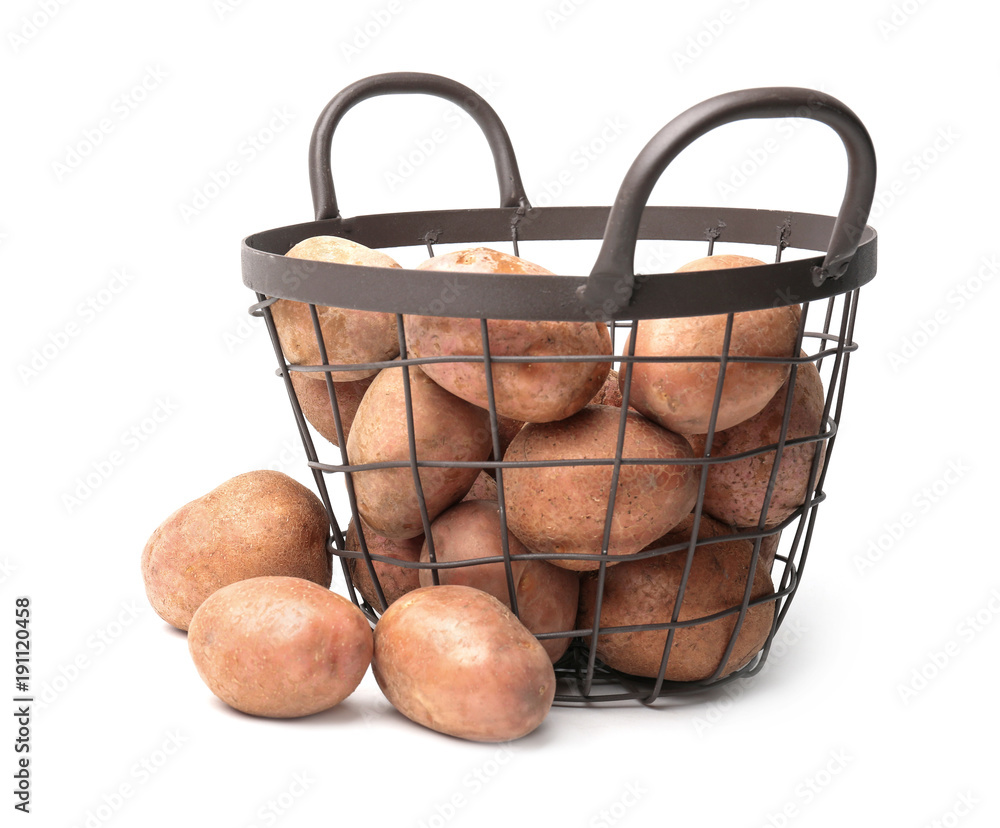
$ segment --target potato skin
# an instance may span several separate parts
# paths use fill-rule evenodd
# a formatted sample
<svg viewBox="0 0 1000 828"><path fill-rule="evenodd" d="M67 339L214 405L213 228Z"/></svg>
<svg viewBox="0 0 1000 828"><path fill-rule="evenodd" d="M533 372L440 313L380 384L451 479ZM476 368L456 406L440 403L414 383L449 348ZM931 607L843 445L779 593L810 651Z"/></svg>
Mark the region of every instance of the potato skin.
<svg viewBox="0 0 1000 828"><path fill-rule="evenodd" d="M417 569L399 566L373 559L372 564L387 603L390 604L406 593L420 586ZM369 527L365 527L365 539L369 554L389 557L405 561L418 562L424 538L423 534L407 539L394 540L381 536ZM354 585L369 604L376 609L381 609L374 583L363 559L349 558L348 568ZM353 519L349 523L345 539L345 549L352 551L361 551L356 524Z"/></svg>
<svg viewBox="0 0 1000 828"><path fill-rule="evenodd" d="M548 422L568 417L588 403L601 387L611 367L610 361L595 362L495 363L492 368L496 412L503 416L527 422ZM490 319L487 323L491 356L612 355L611 340L606 325L599 323L509 320ZM407 348L412 356L483 355L480 320L435 316L405 315L404 320ZM419 265L417 269L459 272L551 274L548 270L518 257L480 247L437 256ZM483 408L488 408L486 374L482 364L441 362L422 366L428 376L455 395Z"/></svg>
<svg viewBox="0 0 1000 828"><path fill-rule="evenodd" d="M718 362L638 362L633 365L630 405L664 427L684 434L707 432L719 373ZM727 314L644 320L638 324L635 348L636 356L696 356L719 357L722 352ZM729 362L727 367L715 430L726 429L759 412L773 396L788 376L789 364L761 362ZM798 305L735 313L729 351L731 356L793 357L801 313ZM697 260L679 268L677 272L763 265L762 261L745 256L717 255Z"/></svg>
<svg viewBox="0 0 1000 828"><path fill-rule="evenodd" d="M311 373L291 371L290 376L303 415L318 433L334 445L339 446L334 415L324 374L316 374L322 380L317 382ZM363 379L347 382L334 382L334 391L341 418L341 424L346 438L349 434L358 407L362 398L374 379L374 375Z"/></svg>
<svg viewBox="0 0 1000 828"><path fill-rule="evenodd" d="M329 364L356 364L390 360L399 354L399 338L394 314L323 306L316 307ZM270 307L284 355L290 364L318 365L322 363L308 304L281 298ZM385 254L349 240L331 236L317 236L303 240L291 248L285 255L292 258L376 267L400 268L400 264ZM339 382L355 381L376 374L378 369L333 371L332 378ZM299 372L315 381L323 381L324 373Z"/></svg>
<svg viewBox="0 0 1000 828"><path fill-rule="evenodd" d="M485 461L491 455L492 443L488 412L454 396L429 379L419 368L410 365L409 370L417 460L429 461ZM348 441L348 457L352 464L409 460L403 368L386 368L378 374L359 405ZM424 532L412 472L409 467L358 471L352 474L359 514L366 524L385 537L397 540L414 537ZM423 467L419 474L429 519L433 519L447 507L460 500L472 486L480 470L475 468Z"/></svg>
<svg viewBox="0 0 1000 828"><path fill-rule="evenodd" d="M334 707L355 690L368 668L373 654L373 635L365 615L348 600L308 580L285 577L257 577L232 584L217 591L200 606L192 619L188 636L189 649L200 676L216 696L234 708L253 715L280 718L307 716Z"/></svg>
<svg viewBox="0 0 1000 828"><path fill-rule="evenodd" d="M498 489L496 481L490 474L488 470L484 470L479 474L468 492L463 499L463 501L474 500L487 500L498 501Z"/></svg>
<svg viewBox="0 0 1000 828"><path fill-rule="evenodd" d="M326 545L329 532L328 516L319 498L303 485L279 471L261 470L238 475L175 511L153 533L142 551L141 568L147 596L157 615L178 629L186 630L197 607L216 590L231 583L258 576L281 575L304 578L328 588L332 580L331 559Z"/></svg>
<svg viewBox="0 0 1000 828"><path fill-rule="evenodd" d="M651 558L623 562L606 570L600 621L601 628L670 622L686 561L686 549ZM741 605L753 549L748 539L704 544L696 547L678 621L694 620ZM676 630L664 677L671 681L695 681L711 677L720 664L738 618L735 613L713 621ZM606 665L629 674L656 678L669 632L665 630L599 633L596 654ZM774 615L773 601L748 609L731 655L719 677L725 676L746 665L759 652L771 629ZM581 580L580 611L577 622L580 628L593 627L598 583L596 573L587 573ZM768 570L758 562L753 578L751 600L774 593ZM703 515L698 540L729 534L731 530ZM692 528L689 521L683 531L671 533L650 545L659 547L688 542Z"/></svg>
<svg viewBox="0 0 1000 828"><path fill-rule="evenodd" d="M512 467L503 472L508 526L527 548L536 553L583 553L600 557L612 472L611 465ZM693 465L621 465L608 552L610 557L637 552L668 530L690 512L697 497L698 467ZM621 410L611 406L589 405L571 418L555 423L526 425L511 444L504 459L510 461L614 458ZM623 452L625 458L680 459L694 457L690 446L683 437L653 424L633 411L628 411ZM582 570L599 568L600 561L554 559L550 562L569 569Z"/></svg>
<svg viewBox="0 0 1000 828"><path fill-rule="evenodd" d="M467 586L445 585L416 589L392 605L375 625L373 673L386 698L408 719L436 731L469 740L488 742L507 741L523 737L539 726L551 707L555 692L555 675L551 661L541 644L505 606L485 592Z"/></svg>
<svg viewBox="0 0 1000 828"><path fill-rule="evenodd" d="M741 527L757 527L775 457L774 450L745 458L714 464L710 467L705 492L704 507L710 514L726 523ZM784 448L773 494L768 509L766 527L773 527L789 517L805 500L810 469L817 449L817 442ZM767 445L776 444L779 438L788 386L787 382L763 410L753 417L731 428L714 434L712 457L727 457ZM797 372L787 439L794 439L816 435L820 432L825 401L822 380L814 363L800 363ZM704 454L704 435L690 435L689 439L697 453ZM825 459L825 441L821 445L820 472Z"/></svg>
<svg viewBox="0 0 1000 828"><path fill-rule="evenodd" d="M519 619L534 634L574 630L579 594L579 576L574 572L537 559L511 561ZM442 513L431 525L431 534L437 563L503 556L501 525L498 503L494 500L462 501ZM511 605L505 567L502 561L471 566L438 569L439 584L458 584L476 588L489 593L510 609ZM554 664L565 653L571 642L571 637L542 639L540 642ZM528 555L528 550L508 531L508 551L511 556ZM432 569L422 569L419 573L420 586L433 586ZM419 558L424 563L430 562L430 547L425 539Z"/></svg>

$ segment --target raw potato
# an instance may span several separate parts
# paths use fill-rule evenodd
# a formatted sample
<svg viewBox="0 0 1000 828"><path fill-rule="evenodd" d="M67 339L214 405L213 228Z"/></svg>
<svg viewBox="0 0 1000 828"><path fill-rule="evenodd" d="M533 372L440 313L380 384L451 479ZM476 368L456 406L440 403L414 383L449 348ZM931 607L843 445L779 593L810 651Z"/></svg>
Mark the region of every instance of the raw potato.
<svg viewBox="0 0 1000 828"><path fill-rule="evenodd" d="M699 538L711 538L729 535L739 535L745 532L745 528L728 526L703 511L702 517L699 525ZM764 535L761 540L761 546L758 554L759 566L769 573L772 571L777 549L779 545L781 531ZM693 511L669 532L670 537L681 535L689 541L694 517ZM668 545L658 541L646 548ZM756 538L749 537L745 540L751 544L750 551Z"/></svg>
<svg viewBox="0 0 1000 828"><path fill-rule="evenodd" d="M711 465L709 471L703 507L716 518L735 526L754 527L758 525L775 457L773 451ZM784 447L773 494L768 509L765 526L772 527L787 519L806 499L806 491L817 442ZM748 420L714 435L712 457L723 458L778 443L788 388L787 382L762 411ZM825 402L822 380L814 363L801 363L797 370L787 440L819 435L822 423L822 414ZM704 454L704 435L693 435L689 438L697 454ZM825 459L825 441L822 445L819 473Z"/></svg>
<svg viewBox="0 0 1000 828"><path fill-rule="evenodd" d="M636 362L633 366L630 405L662 426L682 434L708 432L720 365L714 362ZM636 356L696 356L719 357L722 353L727 314L645 320L638 323L635 352ZM728 362L715 431L729 428L759 412L774 395L788 376L789 364L762 362ZM797 305L735 313L729 355L743 357L793 357L801 313ZM763 265L760 260L736 255L717 255L697 260L679 268L677 272Z"/></svg>
<svg viewBox="0 0 1000 828"><path fill-rule="evenodd" d="M612 473L612 465L513 467L503 471L508 526L525 546L535 553L581 553L598 557L601 551ZM691 511L696 499L699 468L693 465L669 464L621 464L608 551L610 557L635 553L669 530ZM555 423L526 425L512 443L504 460L544 462L568 459L603 459L614 458L621 410L611 406L589 405L571 418ZM694 457L686 439L650 422L633 411L627 411L623 458L679 459ZM551 562L575 570L597 569L600 561L555 559Z"/></svg>
<svg viewBox="0 0 1000 828"><path fill-rule="evenodd" d="M487 470L483 470L477 477L472 487L463 499L463 501L474 500L486 500L497 501L498 497L497 484L495 479L491 477Z"/></svg>
<svg viewBox="0 0 1000 828"><path fill-rule="evenodd" d="M494 363L492 370L496 411L501 415L526 422L547 422L566 418L585 406L600 388L610 369L610 361L596 362L572 362ZM488 320L487 325L491 356L612 355L611 340L607 327L600 323L505 320ZM435 316L405 315L404 320L408 353L415 358L483 354L480 320ZM421 264L417 269L454 271L460 273L514 273L551 275L550 271L525 260L487 248L480 247L437 256ZM488 408L486 373L482 364L441 362L422 366L429 377L454 394L483 408Z"/></svg>
<svg viewBox="0 0 1000 828"><path fill-rule="evenodd" d="M574 630L579 594L579 577L576 573L541 560L511 560L511 567L520 620L534 635ZM503 556L501 524L498 503L494 500L463 501L447 510L432 523L431 531L436 561L442 563ZM502 561L455 568L438 569L439 583L464 585L485 591L511 608L505 565ZM565 653L572 641L570 637L539 639L554 664ZM529 555L528 551L512 534L508 533L508 551L511 556ZM424 569L419 572L420 585L425 587L433 585L432 570ZM430 548L425 540L419 559L426 564L430 561Z"/></svg>
<svg viewBox="0 0 1000 828"><path fill-rule="evenodd" d="M390 360L399 354L399 338L394 314L323 306L316 307L329 364L358 364ZM280 299L270 307L284 355L290 364L319 365L322 361L308 303ZM375 267L400 268L400 264L385 254L349 240L331 236L317 236L303 240L291 248L285 255L291 258ZM355 381L376 374L378 369L332 371L332 378L339 382ZM318 381L325 379L323 372L299 372Z"/></svg>
<svg viewBox="0 0 1000 828"><path fill-rule="evenodd" d="M327 385L323 374L317 374L323 381L317 382L312 378L313 374L297 371L290 371L291 381L304 416L317 432L334 445L339 447L334 416ZM345 437L349 436L350 429L359 404L364 394L373 381L373 377L368 377L363 379L349 382L334 382L334 390Z"/></svg>
<svg viewBox="0 0 1000 828"><path fill-rule="evenodd" d="M601 388L591 401L594 404L611 406L620 408L623 401L622 392L619 383L619 374L613 368Z"/></svg>
<svg viewBox="0 0 1000 828"><path fill-rule="evenodd" d="M407 718L432 730L470 740L490 742L507 741L523 737L537 728L550 710L555 695L555 676L552 664L543 646L506 607L489 594L473 588L453 585L418 588L393 604L379 620L375 629L373 673L386 698Z"/></svg>
<svg viewBox="0 0 1000 828"><path fill-rule="evenodd" d="M410 365L409 370L417 461L485 461L491 455L492 443L488 412L454 396L429 379L420 369ZM359 405L348 441L348 457L353 465L392 461L409 461L403 368L387 368L379 373ZM361 518L379 534L392 539L412 538L424 532L412 470L408 467L365 470L351 474ZM419 473L429 521L463 497L472 486L480 470L476 468L450 467L423 467Z"/></svg>
<svg viewBox="0 0 1000 828"><path fill-rule="evenodd" d="M328 516L321 502L308 488L278 471L260 470L238 475L174 512L154 532L143 549L141 567L148 599L159 616L178 629L187 630L193 613L207 597L223 586L255 576L282 575L307 579L328 588L332 580L331 559L326 547L329 530Z"/></svg>
<svg viewBox="0 0 1000 828"><path fill-rule="evenodd" d="M373 654L373 635L366 617L352 602L310 581L286 577L257 577L226 586L212 594L199 608L192 619L188 637L189 650L199 674L214 694L233 708L252 715L280 718L307 716L333 707L354 692L367 670Z"/></svg>
<svg viewBox="0 0 1000 828"><path fill-rule="evenodd" d="M387 562L373 560L372 564L387 603L390 604L406 593L420 586L418 569L397 566ZM424 538L423 534L408 539L392 540L379 535L369 527L365 527L365 541L370 555L380 555L414 563L418 562ZM364 559L349 558L348 566L353 584L371 606L379 610L383 609ZM349 524L345 539L346 550L361 551L361 545L353 518Z"/></svg>
<svg viewBox="0 0 1000 828"><path fill-rule="evenodd" d="M670 623L686 562L686 549L646 559L623 562L605 572L600 624L601 628ZM696 546L678 621L690 621L741 606L746 586L753 547L749 540L735 540ZM671 681L695 681L712 677L721 663L736 625L736 613L715 620L675 630L664 679ZM657 677L669 631L665 629L628 632L607 632L598 635L597 656L610 667L629 674L648 677ZM770 631L774 616L774 601L748 608L732 651L719 677L726 676L749 663L762 647ZM577 622L579 628L593 628L598 584L596 573L589 573L581 579L580 613ZM774 593L768 570L759 563L753 577L751 601ZM732 532L703 514L699 537L700 541ZM683 530L660 539L652 546L661 547L690 541L691 525L689 518Z"/></svg>

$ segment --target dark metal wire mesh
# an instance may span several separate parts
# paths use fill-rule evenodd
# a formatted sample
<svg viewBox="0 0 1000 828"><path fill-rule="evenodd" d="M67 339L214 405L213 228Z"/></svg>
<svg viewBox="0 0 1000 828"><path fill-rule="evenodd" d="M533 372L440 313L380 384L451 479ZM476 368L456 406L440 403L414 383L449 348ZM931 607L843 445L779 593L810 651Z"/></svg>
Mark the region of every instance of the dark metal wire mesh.
<svg viewBox="0 0 1000 828"><path fill-rule="evenodd" d="M348 106L382 91L428 91L469 104L453 83L405 74L362 82L334 99L321 116L310 152L317 221L250 236L244 246L244 283L256 290L258 301L249 312L264 319L311 471L331 524L330 553L339 558L350 596L374 624L389 605L375 563L428 572L436 585L445 569L502 563L506 577L508 604L519 615L513 564L521 560L595 561L591 553L511 552L504 478L512 469L548 466L611 468L610 494L603 510L603 543L597 560L594 620L588 625L536 634L541 639L571 639L570 647L555 665L559 686L555 702L565 704L635 700L649 704L666 697L698 691L759 673L789 609L805 568L842 415L860 286L875 275L874 232L865 225L874 179L874 162L862 127L825 95L814 109L791 113L825 120L840 131L855 169L838 219L805 214L752 211L699 208L651 208L626 215L601 208L530 208L524 195L506 133L484 101L468 107L487 134L497 164L502 196L501 209L339 218L327 158L332 130ZM489 318L519 319L512 308L526 309L530 319L580 319L580 310L566 298L574 277L530 277L550 295L544 308L525 298L525 281L499 273L473 285L462 312L429 313L479 319L482 355L415 358L407 352L404 317L434 289L415 271L280 261L292 244L313 235L343 235L374 247L418 246L433 257L436 244L511 243L515 254L531 259L531 241L597 238L619 224L635 238L708 242L708 256L730 243L754 244L774 266L695 274L656 274L644 281L632 306L625 302L606 315L614 354L508 356L492 353ZM504 457L491 368L501 363L612 362L622 378L616 449L601 458L524 461ZM703 453L670 459L624 455L634 365L645 362L717 364L719 370ZM492 455L481 461L429 460L418 456L412 397L412 373L425 364L451 362L481 364L485 379ZM619 475L629 466L688 465L698 469L698 490L690 539L611 558L608 554ZM501 532L501 555L456 561L438 561L420 472L433 467L485 470L495 477ZM402 375L409 454L393 462L351 463L345 426L343 390L332 376L339 370L395 371ZM739 362L773 362L789 366L779 438L774 442L727 456L712 452L726 371ZM355 491L357 477L378 469L407 469L417 500L429 561L402 560L372 552ZM684 560L677 596L655 624L602 625L602 603L611 566L668 556ZM344 296L342 307L394 312L400 353L396 359L352 365L330 363L317 307L318 296ZM774 460L756 527L728 529L728 534L700 537L709 469L771 452ZM744 540L753 548L741 600L710 614L682 618L695 555L701 547ZM677 315L727 314L722 351L716 356L639 355L635 353L637 327L667 306L678 308ZM741 117L780 117L803 90L775 89L740 95L692 121L686 113L659 136L659 170L687 143L712 126ZM792 357L747 357L732 352L730 345L736 311L799 304L802 313ZM733 626L716 670L694 681L667 679L680 632L731 618ZM598 657L602 638L650 632L666 633L657 675L635 676L611 668ZM320 363L288 364L270 307L280 298L308 303ZM814 445L804 501L783 520L768 519L781 465L790 448ZM798 373L810 362L819 370L824 394L821 422L814 434L788 436ZM322 373L339 449L310 428L292 380L293 373ZM773 619L761 649L735 671L726 669L751 609L773 607ZM766 545L776 541L768 594L753 596L754 576ZM816 240L831 240L826 259L787 259L787 249L822 250ZM372 581L374 600L366 600L357 588L350 564ZM579 287L620 288L606 270ZM337 513L330 490L346 492L349 514ZM482 316L466 310L477 302L505 311ZM348 549L346 520L354 522L357 549ZM630 293L637 277L626 272Z"/></svg>

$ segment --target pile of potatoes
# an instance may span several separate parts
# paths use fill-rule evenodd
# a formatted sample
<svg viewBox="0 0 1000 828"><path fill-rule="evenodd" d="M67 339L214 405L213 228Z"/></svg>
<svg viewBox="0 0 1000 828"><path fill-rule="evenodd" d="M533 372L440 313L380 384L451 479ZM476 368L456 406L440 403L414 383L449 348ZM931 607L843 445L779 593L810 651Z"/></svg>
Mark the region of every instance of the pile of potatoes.
<svg viewBox="0 0 1000 828"><path fill-rule="evenodd" d="M481 361L447 361L483 355L480 320L404 314L406 363L398 364L400 340L395 314L317 307L325 354L321 353L307 305L282 299L270 307L285 358L294 366L334 365L325 371L288 372L302 414L319 435L341 448L353 471L344 477L356 507L343 544L352 585L378 618L374 631L357 605L332 593L327 515L312 493L278 472L244 474L169 517L144 550L143 569L150 601L165 620L186 630L195 667L214 693L237 709L264 716L301 716L332 706L354 691L370 664L382 692L404 716L440 732L475 740L509 740L533 731L549 711L555 692L555 665L578 638L607 666L631 675L686 682L720 679L753 661L773 628L776 597L771 575L781 524L806 502L816 451L822 466L824 388L814 361L790 362L801 339L798 305L733 314L724 384L717 390L727 316L642 320L621 352L659 359L619 362L606 323L488 320L490 354L521 359L493 363L489 378ZM416 269L458 272L548 274L547 269L521 258L480 247L434 256ZM344 239L321 235L296 244L287 256L398 268L388 255ZM690 270L763 265L744 256L714 255L679 268ZM790 414L778 474L772 474L786 408ZM703 509L693 514L703 484ZM491 398L498 428L491 428Z"/></svg>

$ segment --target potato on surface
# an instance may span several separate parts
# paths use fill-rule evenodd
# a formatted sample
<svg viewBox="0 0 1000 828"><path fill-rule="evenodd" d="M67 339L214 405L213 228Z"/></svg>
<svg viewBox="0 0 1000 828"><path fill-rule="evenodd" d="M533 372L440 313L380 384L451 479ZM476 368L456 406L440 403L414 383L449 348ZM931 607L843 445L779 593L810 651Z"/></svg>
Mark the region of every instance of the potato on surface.
<svg viewBox="0 0 1000 828"><path fill-rule="evenodd" d="M503 472L508 525L524 546L536 553L579 553L600 556L613 471L612 465L510 467ZM635 553L666 532L691 511L696 499L699 468L691 464L621 464L614 506L608 554L614 556ZM589 405L572 417L555 423L526 425L510 445L504 460L545 462L580 459L609 459L615 456L621 410L610 406ZM683 437L660 427L629 410L622 457L669 460L693 457L690 445ZM597 569L600 561L552 559L557 565L576 570Z"/></svg>
<svg viewBox="0 0 1000 828"><path fill-rule="evenodd" d="M470 586L430 586L410 592L392 605L375 625L373 673L386 698L408 719L436 731L470 740L491 742L512 740L527 735L540 725L551 707L555 692L555 675L549 656L536 638L494 597Z"/></svg>
<svg viewBox="0 0 1000 828"><path fill-rule="evenodd" d="M187 644L199 674L214 694L232 707L252 715L280 718L305 716L334 707L355 690L367 670L373 653L373 636L367 618L351 601L313 582L291 577L258 577L228 585L212 594L196 611L190 625Z"/></svg>
<svg viewBox="0 0 1000 828"><path fill-rule="evenodd" d="M537 559L511 561L519 619L534 634L574 630L579 592L579 576L574 572ZM442 563L503 556L501 524L498 503L493 499L461 502L442 513L430 526L436 561ZM511 605L505 565L502 561L462 567L438 569L439 584L457 584L476 588L489 593L510 609ZM571 637L542 639L541 643L554 664L565 653L571 642ZM511 556L528 554L528 550L508 531L508 551ZM425 587L433 585L432 570L424 569L419 572L420 585ZM430 547L425 539L419 558L424 563L430 562Z"/></svg>
<svg viewBox="0 0 1000 828"><path fill-rule="evenodd" d="M719 362L637 362L633 364L630 406L666 428L682 433L704 433L708 431L719 373ZM637 327L635 350L636 356L721 357L728 315L718 315L641 320ZM790 365L777 362L728 362L715 430L726 429L758 413L774 395L788 376ZM794 355L801 313L797 305L735 313L729 351L730 356L749 357L790 357ZM680 268L677 272L763 265L762 261L748 257L731 255L716 255L693 261ZM619 378L624 381L624 370Z"/></svg>
<svg viewBox="0 0 1000 828"><path fill-rule="evenodd" d="M600 618L600 628L666 623L670 623L679 592L688 552L684 549L647 559L623 562L606 570ZM678 619L688 622L741 606L748 578L753 546L748 539L710 543L696 547ZM675 630L664 679L674 681L694 681L710 678L720 665L736 625L736 614ZM669 630L598 633L597 656L610 667L629 674L648 677L657 677ZM769 602L748 609L731 653L719 677L725 676L746 665L760 651L772 627L775 603ZM578 627L586 628L594 625L598 581L596 573L587 573L581 580L581 595ZM751 601L774 593L768 570L759 563L752 577ZM726 535L732 531L703 514L698 540ZM657 540L652 546L661 547L689 541L692 527L689 519L683 529Z"/></svg>
<svg viewBox="0 0 1000 828"><path fill-rule="evenodd" d="M703 508L716 518L734 526L753 527L758 525L775 459L775 450L714 464L709 468ZM817 445L821 445L820 472L825 458L825 441L784 447L765 525L773 527L789 517L806 499L809 476ZM787 382L761 412L738 425L714 434L711 457L723 458L778 443L788 388ZM825 401L822 380L814 363L800 363L796 375L787 439L804 438L820 434ZM697 454L704 454L705 435L690 435L689 439Z"/></svg>
<svg viewBox="0 0 1000 828"><path fill-rule="evenodd" d="M485 461L491 455L492 443L488 412L453 395L432 381L417 367L409 366L409 374L417 461ZM409 461L410 455L407 428L403 367L380 371L359 405L348 441L348 459L355 465L392 461ZM407 467L364 470L352 473L359 514L366 524L385 537L397 540L414 537L424 532L412 469ZM429 521L463 497L472 486L481 469L472 467L422 467L419 474Z"/></svg>
<svg viewBox="0 0 1000 828"><path fill-rule="evenodd" d="M238 475L172 513L154 532L143 549L141 566L147 597L160 618L185 631L195 610L214 591L231 583L258 576L277 575L300 577L329 588L332 579L331 560L326 544L329 533L328 516L319 498L307 488L282 472L263 470Z"/></svg>
<svg viewBox="0 0 1000 828"><path fill-rule="evenodd" d="M358 364L390 360L399 354L399 338L394 314L323 306L316 307L329 364ZM292 364L319 365L322 360L308 303L279 299L270 309L285 358ZM386 254L349 240L331 236L317 236L303 240L291 248L285 255L292 258L376 267L400 268L399 264ZM377 369L333 371L332 378L339 382L359 380L377 373ZM298 372L318 382L325 378L322 372Z"/></svg>
<svg viewBox="0 0 1000 828"><path fill-rule="evenodd" d="M586 405L601 387L611 367L610 361L595 362L564 362L494 363L492 369L496 411L505 417L528 422L548 422L568 417ZM611 355L611 340L606 325L595 322L524 321L491 319L487 323L491 356ZM405 315L404 320L408 353L413 357L467 356L484 354L480 320L437 316ZM474 248L435 257L421 264L417 269L453 271L457 273L505 273L552 274L547 270L526 260L486 248ZM483 408L488 408L486 373L483 365L469 362L440 362L422 366L429 377L452 393Z"/></svg>

